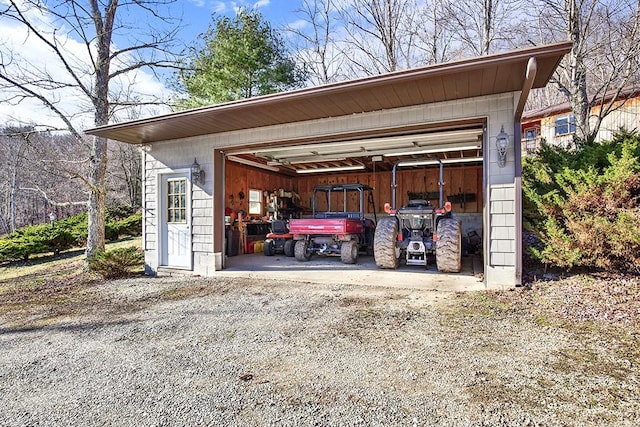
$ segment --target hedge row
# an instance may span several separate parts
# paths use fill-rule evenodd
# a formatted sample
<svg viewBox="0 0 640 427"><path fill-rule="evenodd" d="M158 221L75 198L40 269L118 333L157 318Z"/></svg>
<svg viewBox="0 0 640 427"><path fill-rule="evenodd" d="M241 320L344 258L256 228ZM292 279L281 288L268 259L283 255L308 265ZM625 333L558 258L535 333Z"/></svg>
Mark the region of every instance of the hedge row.
<svg viewBox="0 0 640 427"><path fill-rule="evenodd" d="M0 241L0 262L26 260L33 255L48 253L58 254L62 251L77 247L85 246L87 235L87 214L83 213L49 224L41 224L22 228L3 237ZM105 238L109 241L116 240L122 236L136 236L141 234L141 211L124 218L119 218L115 215L107 215L107 222L105 228Z"/></svg>

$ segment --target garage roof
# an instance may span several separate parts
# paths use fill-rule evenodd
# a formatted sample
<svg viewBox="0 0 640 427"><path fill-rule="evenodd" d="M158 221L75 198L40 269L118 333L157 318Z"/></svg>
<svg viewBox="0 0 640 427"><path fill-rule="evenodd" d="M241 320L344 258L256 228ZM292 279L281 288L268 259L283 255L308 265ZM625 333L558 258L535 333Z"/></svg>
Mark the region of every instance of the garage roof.
<svg viewBox="0 0 640 427"><path fill-rule="evenodd" d="M268 95L100 127L85 130L87 134L100 136L132 144L144 144L160 141L330 117L481 96L522 90L528 60L533 57L537 62L537 72L533 87L537 88L545 86L561 59L570 50L571 42L554 44L512 51L464 60L379 75L327 85Z"/></svg>

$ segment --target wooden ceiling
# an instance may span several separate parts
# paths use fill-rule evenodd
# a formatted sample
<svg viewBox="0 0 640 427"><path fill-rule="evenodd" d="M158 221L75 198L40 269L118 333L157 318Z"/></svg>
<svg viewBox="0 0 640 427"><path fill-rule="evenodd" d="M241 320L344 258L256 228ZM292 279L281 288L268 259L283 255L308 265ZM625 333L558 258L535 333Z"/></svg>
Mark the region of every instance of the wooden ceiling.
<svg viewBox="0 0 640 427"><path fill-rule="evenodd" d="M245 148L225 153L229 160L260 168L293 176L308 173L329 173L334 174L365 171L390 171L397 162L436 160L440 159L445 164L458 165L472 163L480 163L482 159L482 152L484 121L463 124L447 129L436 129L428 132L401 134L373 137L350 138L330 141L317 141L305 144Z"/></svg>

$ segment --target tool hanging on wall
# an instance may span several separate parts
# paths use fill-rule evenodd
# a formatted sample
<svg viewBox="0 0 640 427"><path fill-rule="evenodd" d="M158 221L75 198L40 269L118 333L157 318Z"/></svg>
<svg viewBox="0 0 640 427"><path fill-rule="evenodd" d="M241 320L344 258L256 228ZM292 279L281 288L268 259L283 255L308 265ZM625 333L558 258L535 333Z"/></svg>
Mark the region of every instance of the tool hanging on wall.
<svg viewBox="0 0 640 427"><path fill-rule="evenodd" d="M242 254L247 253L246 242L247 244L246 237L246 231L244 221L244 214L241 210L238 214L238 228L240 236L240 254Z"/></svg>
<svg viewBox="0 0 640 427"><path fill-rule="evenodd" d="M459 189L459 193L453 194L447 196L448 201L452 203L459 203L461 209L465 209L466 202L472 203L476 201L476 193L464 193L461 187Z"/></svg>

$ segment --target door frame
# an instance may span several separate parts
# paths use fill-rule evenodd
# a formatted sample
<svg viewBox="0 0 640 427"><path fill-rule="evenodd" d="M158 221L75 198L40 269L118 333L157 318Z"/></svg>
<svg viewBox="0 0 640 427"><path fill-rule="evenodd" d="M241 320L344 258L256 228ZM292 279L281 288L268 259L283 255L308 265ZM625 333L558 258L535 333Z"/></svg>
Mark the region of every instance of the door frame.
<svg viewBox="0 0 640 427"><path fill-rule="evenodd" d="M157 193L158 213L157 236L158 240L157 261L159 267L180 269L193 271L193 244L192 203L192 182L190 168L179 168L177 169L167 169L162 171L157 174ZM163 256L166 249L167 241L167 232L166 223L167 211L165 189L165 181L173 176L186 177L186 215L189 241L188 244L189 249L188 266L175 266L163 264Z"/></svg>

